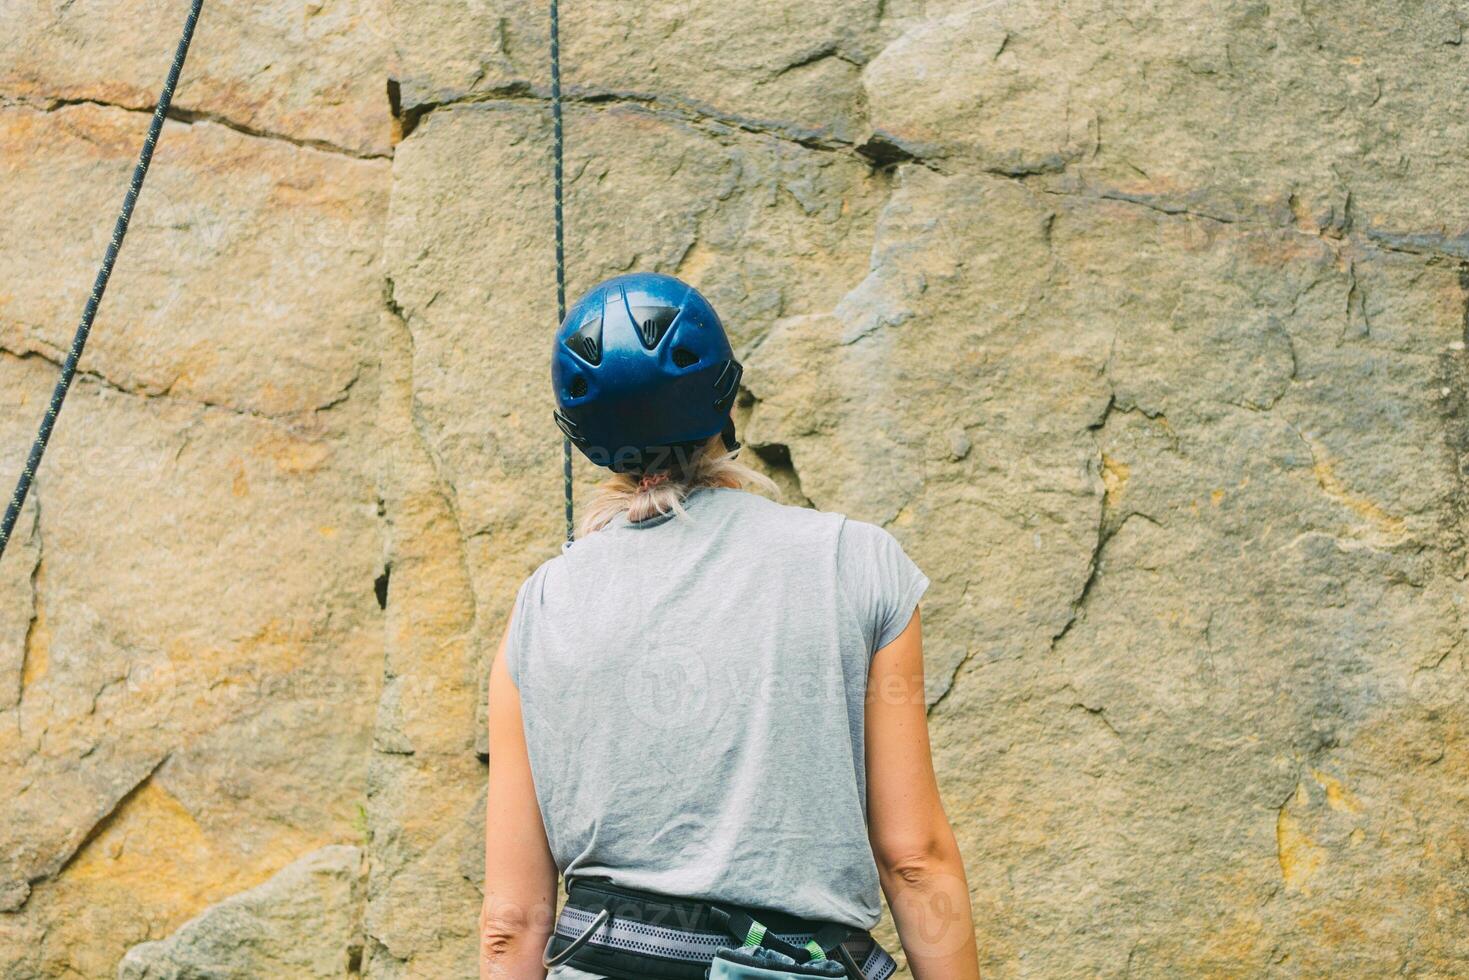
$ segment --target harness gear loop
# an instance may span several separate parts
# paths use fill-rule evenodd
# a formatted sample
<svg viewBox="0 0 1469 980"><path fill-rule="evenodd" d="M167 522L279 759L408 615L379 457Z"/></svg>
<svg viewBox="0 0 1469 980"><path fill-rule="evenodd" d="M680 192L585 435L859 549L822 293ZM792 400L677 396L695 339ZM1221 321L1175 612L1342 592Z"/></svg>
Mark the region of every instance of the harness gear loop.
<svg viewBox="0 0 1469 980"><path fill-rule="evenodd" d="M22 472L0 525L0 558L3 555L46 449L54 426L71 384L127 230L178 82L202 8L203 0L192 0L172 64L154 111L153 116L110 240L48 406Z"/></svg>
<svg viewBox="0 0 1469 980"><path fill-rule="evenodd" d="M732 911L715 906L711 911L714 919L722 924L735 939L742 939L742 949L767 948L784 954L799 963L816 962L834 958L841 962L853 980L866 980L866 975L844 944L854 931L838 925L823 926L804 945L786 942L771 933L766 926L743 911Z"/></svg>
<svg viewBox="0 0 1469 980"><path fill-rule="evenodd" d="M548 971L564 963L586 944L597 931L610 921L612 916L610 910L604 908L586 929L564 949L555 955L550 954L551 945L556 941L554 933L549 939L543 955L543 965Z"/></svg>

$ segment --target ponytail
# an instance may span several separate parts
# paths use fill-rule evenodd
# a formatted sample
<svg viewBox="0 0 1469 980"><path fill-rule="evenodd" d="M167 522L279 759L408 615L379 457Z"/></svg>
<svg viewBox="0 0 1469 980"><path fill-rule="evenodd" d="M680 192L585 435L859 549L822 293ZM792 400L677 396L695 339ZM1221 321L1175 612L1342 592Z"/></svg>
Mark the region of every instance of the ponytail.
<svg viewBox="0 0 1469 980"><path fill-rule="evenodd" d="M693 490L703 487L722 487L736 489L760 489L773 496L780 495L776 484L767 476L735 458L737 451L723 451L724 443L716 436L695 452L686 467L671 471L659 471L640 475L616 473L599 485L591 501L584 507L578 537L582 537L606 527L618 514L626 513L633 522L672 512L684 517L683 502Z"/></svg>

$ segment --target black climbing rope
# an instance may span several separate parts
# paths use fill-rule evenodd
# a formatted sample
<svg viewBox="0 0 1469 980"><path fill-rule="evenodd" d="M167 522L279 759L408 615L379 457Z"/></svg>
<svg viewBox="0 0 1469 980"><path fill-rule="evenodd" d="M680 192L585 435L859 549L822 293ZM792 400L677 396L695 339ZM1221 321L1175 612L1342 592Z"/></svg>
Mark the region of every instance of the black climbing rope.
<svg viewBox="0 0 1469 980"><path fill-rule="evenodd" d="M2 557L45 451L57 418L68 392L127 229L177 84L204 1L193 0L166 82L161 93L108 246L47 409L21 475L0 526L0 557Z"/></svg>
<svg viewBox="0 0 1469 980"><path fill-rule="evenodd" d="M559 19L558 0L550 0L550 58L554 156L554 207L555 251L557 286L557 326L564 321L566 314L566 284L564 238L564 151L559 36ZM566 541L569 545L574 539L574 525L572 447L569 437L562 436L562 452Z"/></svg>

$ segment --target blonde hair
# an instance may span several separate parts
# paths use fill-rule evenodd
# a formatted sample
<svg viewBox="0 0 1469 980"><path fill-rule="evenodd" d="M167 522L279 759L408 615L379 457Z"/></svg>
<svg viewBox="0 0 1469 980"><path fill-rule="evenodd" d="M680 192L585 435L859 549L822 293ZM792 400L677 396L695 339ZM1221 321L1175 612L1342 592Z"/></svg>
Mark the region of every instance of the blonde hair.
<svg viewBox="0 0 1469 980"><path fill-rule="evenodd" d="M659 483L632 474L617 473L600 484L589 503L584 506L582 519L577 536L582 537L604 528L619 514L626 513L630 521L638 521L671 511L682 517L687 515L682 504L693 490L703 487L722 487L736 489L759 489L778 497L778 486L767 476L735 458L736 451L723 451L723 440L716 435L696 451L685 472L675 470Z"/></svg>

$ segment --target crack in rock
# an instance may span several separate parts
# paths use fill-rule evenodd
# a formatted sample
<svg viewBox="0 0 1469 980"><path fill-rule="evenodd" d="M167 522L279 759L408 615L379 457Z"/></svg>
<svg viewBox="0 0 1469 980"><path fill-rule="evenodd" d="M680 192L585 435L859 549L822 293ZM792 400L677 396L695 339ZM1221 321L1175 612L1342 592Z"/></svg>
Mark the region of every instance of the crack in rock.
<svg viewBox="0 0 1469 980"><path fill-rule="evenodd" d="M93 369L78 368L75 373L75 379L90 381L110 391L147 401L166 400L255 419L281 425L289 425L309 414L328 411L346 402L365 370L365 365L359 362L353 375L340 390L320 403L289 412L273 413L243 407L224 402L181 395L173 392L173 382L161 389L130 387L117 382ZM61 370L65 359L38 346L20 349L0 345L0 353L20 360L36 358Z"/></svg>
<svg viewBox="0 0 1469 980"><path fill-rule="evenodd" d="M41 525L41 511L40 480L33 481L29 495L34 507L32 520L31 537L36 543L36 559L30 574L30 586L32 607L23 642L18 684L17 708L24 698L29 681L36 672L44 671L46 658L45 652L38 647L45 622L45 609L43 604L42 585L44 578L44 549ZM21 715L17 714L18 723Z"/></svg>
<svg viewBox="0 0 1469 980"><path fill-rule="evenodd" d="M362 160L391 160L393 153L360 151L324 140L297 136L252 126L214 111L171 106L165 116L168 120L190 126L200 123L209 123L252 138L284 143L299 148ZM40 101L0 93L0 106L25 108L48 114L79 106L92 106L151 116L156 111L154 106L132 105L93 98L80 98L52 97Z"/></svg>
<svg viewBox="0 0 1469 980"><path fill-rule="evenodd" d="M22 881L13 881L0 884L0 896L12 897L20 895L18 904L11 908L4 908L0 911L15 911L24 906L30 895L32 886L47 880L53 880L65 872L90 843L101 834L171 757L171 751L165 753L153 763L121 794L106 807L82 834L77 835L74 843L66 845L49 859L38 871L29 875Z"/></svg>

